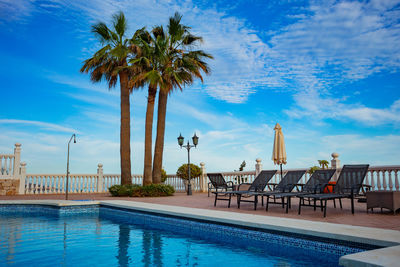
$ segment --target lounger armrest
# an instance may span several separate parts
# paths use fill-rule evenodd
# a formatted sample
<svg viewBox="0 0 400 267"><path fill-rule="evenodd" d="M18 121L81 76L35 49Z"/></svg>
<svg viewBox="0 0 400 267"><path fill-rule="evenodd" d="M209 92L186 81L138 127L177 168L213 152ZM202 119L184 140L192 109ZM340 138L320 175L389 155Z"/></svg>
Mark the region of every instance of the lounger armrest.
<svg viewBox="0 0 400 267"><path fill-rule="evenodd" d="M298 183L293 185L295 186L297 191L299 192L303 191L303 188L305 184L302 183Z"/></svg>
<svg viewBox="0 0 400 267"><path fill-rule="evenodd" d="M227 181L229 182L226 182L229 187L231 187L235 184L231 181Z"/></svg>
<svg viewBox="0 0 400 267"><path fill-rule="evenodd" d="M285 191L289 192L292 191L290 189L294 187L294 184L291 184L290 183L286 184L283 188L283 192L287 192Z"/></svg>
<svg viewBox="0 0 400 267"><path fill-rule="evenodd" d="M213 186L211 182L208 182L208 188L211 189L213 188Z"/></svg>
<svg viewBox="0 0 400 267"><path fill-rule="evenodd" d="M363 184L361 187L362 194L365 195L367 194L365 193L371 191L372 187L371 185Z"/></svg>
<svg viewBox="0 0 400 267"><path fill-rule="evenodd" d="M267 185L269 190L272 191L273 191L278 184L279 183L268 183Z"/></svg>

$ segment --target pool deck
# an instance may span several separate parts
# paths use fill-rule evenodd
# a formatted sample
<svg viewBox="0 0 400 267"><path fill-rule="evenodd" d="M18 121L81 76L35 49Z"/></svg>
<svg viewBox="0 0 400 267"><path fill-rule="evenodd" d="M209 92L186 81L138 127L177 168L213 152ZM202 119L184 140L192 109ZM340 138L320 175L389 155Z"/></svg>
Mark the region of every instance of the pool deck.
<svg viewBox="0 0 400 267"><path fill-rule="evenodd" d="M355 215L350 214L350 202L344 201L342 210L328 206L327 217L323 218L322 213L318 210L314 212L311 207L304 207L301 215L297 215L297 204L293 202L292 208L287 215L279 205L272 205L267 213L260 205L258 210L254 212L252 203L244 203L239 210L233 202L231 208L227 208L227 201L218 201L216 209L213 205L213 197L208 198L206 194L196 194L189 196L179 193L172 197L154 198L113 198L106 194L81 195L77 194L71 194L69 199L89 199L95 201L68 201L62 200L63 196L57 195L45 195L0 197L0 203L30 204L55 205L61 206L70 205L84 205L99 204L129 209L173 215L182 217L212 221L248 227L289 232L364 243L382 246L386 248L343 256L339 259L342 266L397 266L400 261L400 215L384 212L366 213L366 203L357 203L355 207Z"/></svg>

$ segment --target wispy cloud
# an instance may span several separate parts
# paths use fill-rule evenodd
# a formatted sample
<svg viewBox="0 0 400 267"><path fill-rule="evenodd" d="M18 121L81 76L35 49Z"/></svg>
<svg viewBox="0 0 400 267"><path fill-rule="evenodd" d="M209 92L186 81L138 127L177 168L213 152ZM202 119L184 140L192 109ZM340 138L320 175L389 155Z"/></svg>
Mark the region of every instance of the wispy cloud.
<svg viewBox="0 0 400 267"><path fill-rule="evenodd" d="M400 64L400 34L398 1L384 1L376 0L367 2L349 1L311 1L309 5L298 10L297 16L290 15L291 23L273 31L267 31L261 34L253 30L251 25L246 20L231 16L226 12L212 8L199 8L192 1L186 0L178 2L172 1L159 1L155 4L147 0L133 1L124 0L117 2L108 0L72 1L59 0L54 2L59 6L82 12L93 22L110 18L113 13L123 9L128 18L135 17L135 21L130 21L130 31L146 25L150 27L157 24L165 24L172 10L178 10L184 15L183 22L193 27L191 31L204 37L203 49L214 55L215 60L209 61L213 71L212 76L207 77L204 86L198 84L191 89L203 89L215 98L234 103L240 103L246 101L249 95L261 89L269 88L290 90L297 94L312 92L326 96L331 86L361 79L382 71L396 72ZM89 40L88 47L96 47L96 40ZM32 3L26 0L27 5L27 9L35 9ZM76 22L82 26L82 19L77 17ZM16 11L8 7L11 13ZM90 37L88 32L85 36Z"/></svg>
<svg viewBox="0 0 400 267"><path fill-rule="evenodd" d="M13 124L30 125L39 127L45 130L60 132L76 133L80 132L72 128L66 127L52 123L43 122L39 121L22 120L12 119L0 119L0 124Z"/></svg>

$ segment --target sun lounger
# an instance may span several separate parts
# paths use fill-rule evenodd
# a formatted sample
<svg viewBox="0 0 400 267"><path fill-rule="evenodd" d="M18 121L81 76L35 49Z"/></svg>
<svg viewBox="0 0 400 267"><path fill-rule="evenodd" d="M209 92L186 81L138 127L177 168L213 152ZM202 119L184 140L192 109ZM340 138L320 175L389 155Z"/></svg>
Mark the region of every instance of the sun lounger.
<svg viewBox="0 0 400 267"><path fill-rule="evenodd" d="M297 184L298 182L305 173L305 171L288 171L277 186L271 191L267 192L259 192L251 193L255 196L256 200L258 196L264 197L265 196L267 197L266 212L268 209L268 205L270 204L269 200L270 196L274 198L274 202L271 202L271 204L278 204L282 205L283 208L285 204L284 202L284 198L282 198L282 202L276 202L276 198L275 195L278 195L287 192L291 192ZM240 196L238 196L238 205L240 208Z"/></svg>
<svg viewBox="0 0 400 267"><path fill-rule="evenodd" d="M354 215L354 197L359 193L362 186L363 181L367 173L369 165L344 165L341 171L338 179L332 193L327 193L307 194L299 196L300 199L299 204L299 209L298 213L301 214L301 206L308 206L304 204L304 198L309 198L314 200L315 202L319 200L321 209L324 213L324 217L326 217L327 201L332 200L339 199L341 209L342 207L341 198L347 198L351 199L351 210ZM314 202L314 208L316 206Z"/></svg>
<svg viewBox="0 0 400 267"><path fill-rule="evenodd" d="M268 183L275 174L277 170L270 170L268 171L261 171L260 173L251 184L247 183L240 184L238 187L238 190L230 191L221 191L211 192L216 195L215 196L214 206L216 206L217 200L223 200L228 201L228 207L231 207L230 206L232 195L241 195L250 193L255 192L259 192L263 191ZM257 202L256 198L254 201L250 200L243 200L246 202L254 202L255 208L256 209ZM243 189L243 186L249 186L247 190L240 190L241 186ZM221 198L221 196L226 197L228 198Z"/></svg>
<svg viewBox="0 0 400 267"><path fill-rule="evenodd" d="M209 183L208 192L208 197L212 189L216 190L216 192L221 191L223 191L234 190L234 186L233 182L230 181L226 182L222 174L220 173L207 173L207 175L210 181Z"/></svg>
<svg viewBox="0 0 400 267"><path fill-rule="evenodd" d="M325 170L316 170L311 176L305 185L303 185L300 192L287 192L279 193L272 195L276 198L281 198L284 204L284 198L286 198L286 213L288 213L288 209L291 205L291 198L294 197L303 195L308 194L322 193L324 189L333 175L337 171L334 169L329 169ZM267 205L269 204L267 201ZM303 200L304 202L304 197Z"/></svg>

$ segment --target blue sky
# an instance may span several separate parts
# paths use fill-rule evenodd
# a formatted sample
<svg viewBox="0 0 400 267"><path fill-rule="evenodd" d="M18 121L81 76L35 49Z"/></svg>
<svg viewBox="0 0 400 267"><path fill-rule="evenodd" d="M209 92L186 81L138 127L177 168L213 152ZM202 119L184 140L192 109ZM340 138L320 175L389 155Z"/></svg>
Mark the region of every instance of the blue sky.
<svg viewBox="0 0 400 267"><path fill-rule="evenodd" d="M318 159L329 159L332 152L339 152L342 163L368 163L372 165L400 164L400 1L380 0L368 1L186 1L106 0L68 1L0 0L0 72L1 78L0 153L11 153L15 142L22 143L22 160L28 162L28 173L65 173L67 141L73 132L78 134L78 143L71 146L71 173L94 173L98 163L103 163L105 173L119 173L119 88L109 91L105 84L91 84L88 75L78 73L82 62L98 49L99 45L90 32L90 26L99 21L109 22L113 13L123 10L129 22L130 35L138 28L164 24L175 11L183 13L183 23L192 27L192 31L205 39L202 48L216 57L210 63L212 74L206 77L203 84L197 83L181 92L177 91L169 98L165 141L164 166L168 173L174 173L179 166L186 161L187 152L179 149L176 139L180 132L187 140L196 132L200 137L198 149L192 150L191 156L194 163L205 162L208 171L234 171L244 159L247 163L245 170L254 170L255 158L261 158L265 169L275 168L271 159L274 124L280 122L285 137L289 168L308 167L316 164ZM141 173L143 169L144 128L147 90L139 90L131 95L132 167L134 173Z"/></svg>

